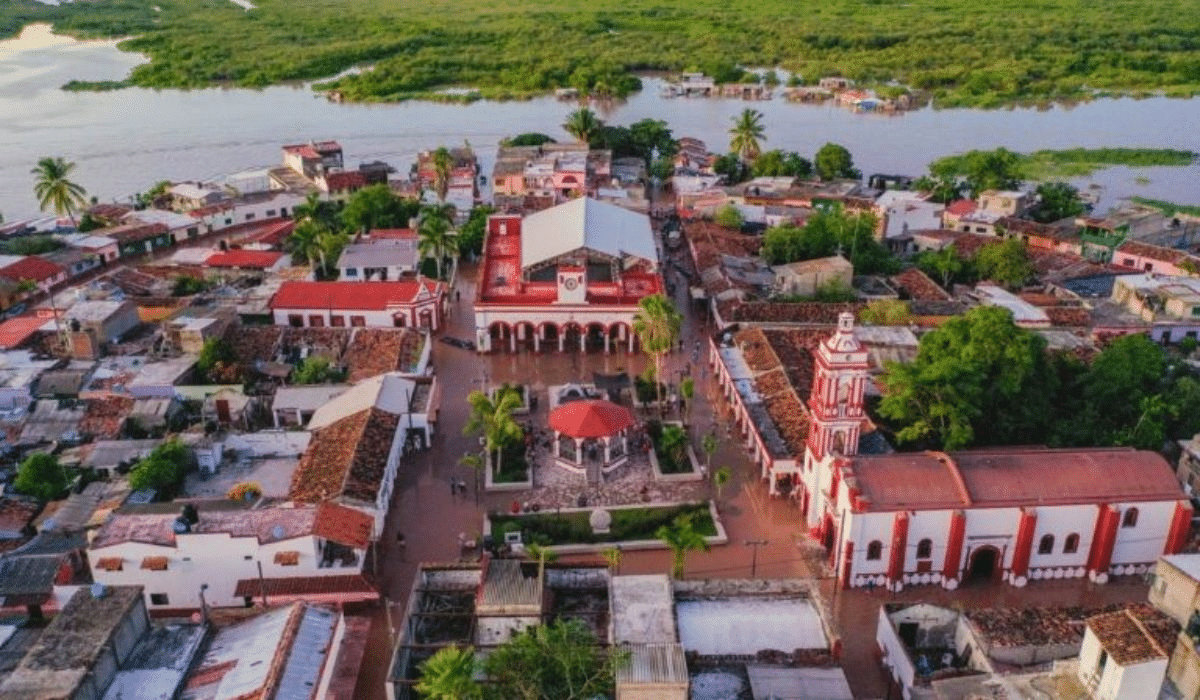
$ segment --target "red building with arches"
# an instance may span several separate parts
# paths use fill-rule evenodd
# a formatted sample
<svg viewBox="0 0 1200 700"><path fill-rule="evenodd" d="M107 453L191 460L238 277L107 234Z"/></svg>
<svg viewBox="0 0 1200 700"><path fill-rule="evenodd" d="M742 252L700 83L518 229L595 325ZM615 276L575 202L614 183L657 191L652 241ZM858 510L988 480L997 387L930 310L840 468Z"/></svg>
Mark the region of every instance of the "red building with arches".
<svg viewBox="0 0 1200 700"><path fill-rule="evenodd" d="M633 352L636 341L632 329L640 298L663 291L658 252L648 216L584 197L526 216L498 214L489 218L479 285L474 303L477 346L481 352L504 351L613 352L622 349Z"/></svg>

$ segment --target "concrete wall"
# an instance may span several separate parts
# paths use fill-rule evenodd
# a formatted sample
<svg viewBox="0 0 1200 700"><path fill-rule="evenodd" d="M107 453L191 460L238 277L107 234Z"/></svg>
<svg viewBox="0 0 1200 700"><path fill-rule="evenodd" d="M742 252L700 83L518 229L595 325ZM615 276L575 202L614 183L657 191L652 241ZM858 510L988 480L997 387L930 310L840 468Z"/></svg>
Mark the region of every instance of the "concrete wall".
<svg viewBox="0 0 1200 700"><path fill-rule="evenodd" d="M322 308L300 309L272 309L274 325L291 326L290 315L301 315L303 327L315 327L312 321L313 317L319 317L323 328L334 327L332 317L340 317L343 327L349 328L354 327L353 317L362 317L366 327L379 328L389 328L396 327L395 319L397 315L404 316L404 327L420 327L422 312L428 312L434 331L440 327L439 301L441 297L432 297L427 300L380 310L346 310Z"/></svg>
<svg viewBox="0 0 1200 700"><path fill-rule="evenodd" d="M1155 566L1155 581L1151 588L1148 598L1150 603L1182 625L1186 625L1193 611L1200 609L1200 582L1185 574L1172 564L1160 559Z"/></svg>
<svg viewBox="0 0 1200 700"><path fill-rule="evenodd" d="M1183 700L1200 700L1200 654L1192 640L1181 633L1179 637L1169 664L1167 675L1175 685Z"/></svg>

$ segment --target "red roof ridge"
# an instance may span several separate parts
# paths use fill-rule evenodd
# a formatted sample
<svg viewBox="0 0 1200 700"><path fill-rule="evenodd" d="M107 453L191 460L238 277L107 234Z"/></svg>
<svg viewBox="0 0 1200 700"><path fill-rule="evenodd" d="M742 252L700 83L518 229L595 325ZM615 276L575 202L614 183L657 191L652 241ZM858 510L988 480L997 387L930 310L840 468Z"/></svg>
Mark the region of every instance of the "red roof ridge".
<svg viewBox="0 0 1200 700"><path fill-rule="evenodd" d="M939 451L930 450L926 452L933 456L941 463L947 467L954 482L956 488L959 492L964 502L963 505L967 507L972 506L974 502L956 462L948 453Z"/></svg>

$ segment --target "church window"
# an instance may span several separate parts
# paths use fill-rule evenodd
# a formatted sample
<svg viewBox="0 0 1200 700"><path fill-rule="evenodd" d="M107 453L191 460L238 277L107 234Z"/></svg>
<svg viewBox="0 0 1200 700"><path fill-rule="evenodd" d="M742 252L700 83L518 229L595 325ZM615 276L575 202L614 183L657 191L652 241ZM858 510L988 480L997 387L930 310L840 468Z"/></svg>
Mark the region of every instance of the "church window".
<svg viewBox="0 0 1200 700"><path fill-rule="evenodd" d="M866 556L867 560L880 560L882 555L882 542L875 540L877 541L872 541L868 544Z"/></svg>
<svg viewBox="0 0 1200 700"><path fill-rule="evenodd" d="M932 541L929 539L921 539L917 546L917 559L930 559L932 550Z"/></svg>
<svg viewBox="0 0 1200 700"><path fill-rule="evenodd" d="M1041 555L1053 554L1055 540L1054 536L1047 534L1041 538L1039 545L1038 552Z"/></svg>
<svg viewBox="0 0 1200 700"><path fill-rule="evenodd" d="M1139 513L1137 508L1130 508L1125 511L1123 518L1122 527L1129 528L1136 527L1138 519Z"/></svg>
<svg viewBox="0 0 1200 700"><path fill-rule="evenodd" d="M1079 535L1075 533L1070 533L1064 541L1063 553L1068 554L1072 554L1078 552L1079 540Z"/></svg>

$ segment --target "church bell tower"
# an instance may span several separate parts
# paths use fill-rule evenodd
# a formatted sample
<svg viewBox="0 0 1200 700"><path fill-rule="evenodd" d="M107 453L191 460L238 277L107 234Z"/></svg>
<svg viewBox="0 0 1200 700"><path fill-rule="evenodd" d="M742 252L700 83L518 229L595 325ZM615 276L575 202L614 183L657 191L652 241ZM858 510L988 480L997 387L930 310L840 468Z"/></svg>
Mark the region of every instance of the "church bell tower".
<svg viewBox="0 0 1200 700"><path fill-rule="evenodd" d="M808 403L811 414L811 422L806 445L805 466L808 471L834 455L849 456L856 454L864 414L864 396L868 373L868 353L854 335L854 316L850 313L842 313L839 317L837 330L832 336L821 343L814 355L815 370L812 390Z"/></svg>

